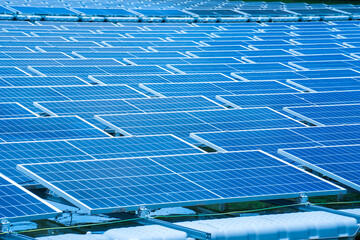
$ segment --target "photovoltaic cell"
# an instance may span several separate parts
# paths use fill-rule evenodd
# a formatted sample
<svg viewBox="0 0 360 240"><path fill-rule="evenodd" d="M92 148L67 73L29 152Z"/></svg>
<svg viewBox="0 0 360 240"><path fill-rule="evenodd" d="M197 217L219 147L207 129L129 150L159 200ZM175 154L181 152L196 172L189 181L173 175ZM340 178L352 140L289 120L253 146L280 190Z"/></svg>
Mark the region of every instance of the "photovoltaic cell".
<svg viewBox="0 0 360 240"><path fill-rule="evenodd" d="M44 164L20 165L18 169L39 181L45 186L90 213L104 213L113 211L117 209L136 210L141 205L151 209L167 205L176 206L194 205L199 203L203 204L297 197L302 192L309 196L316 195L326 195L337 194L345 191L343 189L259 151L246 152L221 153L209 154L198 154L128 159L101 160Z"/></svg>

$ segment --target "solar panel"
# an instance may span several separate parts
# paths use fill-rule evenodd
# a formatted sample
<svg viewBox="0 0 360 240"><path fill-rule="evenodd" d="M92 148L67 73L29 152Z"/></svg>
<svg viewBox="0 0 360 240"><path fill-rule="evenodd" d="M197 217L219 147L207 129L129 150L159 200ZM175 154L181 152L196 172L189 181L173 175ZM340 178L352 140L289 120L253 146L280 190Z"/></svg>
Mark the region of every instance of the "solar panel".
<svg viewBox="0 0 360 240"><path fill-rule="evenodd" d="M78 160L95 159L84 151L77 148L65 141L37 141L35 142L11 143L6 143L0 144L0 173L5 175L14 181L20 184L25 185L29 184L34 185L35 184L33 180L17 170L16 169L16 164L37 163L48 162L67 161Z"/></svg>
<svg viewBox="0 0 360 240"><path fill-rule="evenodd" d="M359 144L360 140L359 134L360 132L360 125L342 125L338 126L305 127L251 130L222 132L192 133L191 137L201 143L211 147L220 151L229 151L252 150L260 149L275 155L278 149L283 148L297 148L304 147L327 146Z"/></svg>
<svg viewBox="0 0 360 240"><path fill-rule="evenodd" d="M29 67L28 69L38 75L43 76L79 76L100 75L138 75L139 73L144 74L167 74L172 73L158 66L153 65L147 66L142 66L91 66L93 67L86 66L68 67L64 66L54 67Z"/></svg>
<svg viewBox="0 0 360 240"><path fill-rule="evenodd" d="M307 78L336 78L355 77L360 77L360 72L355 71L351 69L337 69L333 70L320 70L306 71L302 71L296 72Z"/></svg>
<svg viewBox="0 0 360 240"><path fill-rule="evenodd" d="M256 108L252 109L217 110L158 113L110 115L95 116L95 118L110 128L115 130L125 135L144 135L165 134L169 132L188 141L193 141L189 137L189 133L196 132L227 131L234 130L252 129L273 128L279 126L297 127L300 123L296 121L267 108Z"/></svg>
<svg viewBox="0 0 360 240"><path fill-rule="evenodd" d="M6 177L0 173L0 220L6 220L11 222L16 221L29 220L44 219L54 217L62 212L56 208L29 191L14 182Z"/></svg>
<svg viewBox="0 0 360 240"><path fill-rule="evenodd" d="M191 137L201 143L219 151L234 151L257 150L261 150L273 154L277 154L277 150L280 148L287 148L304 147L321 146L312 140L298 134L288 129L277 129L273 130L269 129L270 130L261 130L239 131L218 132L200 133L191 133Z"/></svg>
<svg viewBox="0 0 360 240"><path fill-rule="evenodd" d="M297 133L321 144L327 146L341 145L345 145L358 144L360 141L360 125L342 125L338 126L329 126L315 127L303 128L293 129L291 130Z"/></svg>
<svg viewBox="0 0 360 240"><path fill-rule="evenodd" d="M355 78L328 78L324 79L319 79L297 80L287 80L287 83L291 84L297 87L306 91L312 92L317 91L337 91L356 90L360 89L360 80L359 80Z"/></svg>
<svg viewBox="0 0 360 240"><path fill-rule="evenodd" d="M355 124L360 124L360 104L355 104L351 105L338 105L320 106L298 107L285 107L283 110L297 117L298 118L311 123L319 126L326 125L332 125Z"/></svg>
<svg viewBox="0 0 360 240"><path fill-rule="evenodd" d="M224 64L231 63L241 63L243 62L233 57L217 57L213 58L128 58L123 60L134 65L159 65L164 66L168 64L211 64L226 63Z"/></svg>
<svg viewBox="0 0 360 240"><path fill-rule="evenodd" d="M20 103L31 110L37 109L33 107L33 102L36 101L58 101L67 100L69 99L65 97L59 93L49 88L38 87L30 88L22 88L18 87L20 88L0 88L0 102L18 102Z"/></svg>
<svg viewBox="0 0 360 240"><path fill-rule="evenodd" d="M116 138L107 138L83 140L77 140L67 141L73 146L97 159L124 158L134 157L155 156L171 155L180 154L201 153L202 151L194 146L172 135L156 135L151 136L122 137Z"/></svg>
<svg viewBox="0 0 360 240"><path fill-rule="evenodd" d="M169 68L179 73L207 73L212 72L210 73L218 72L226 74L229 74L233 72L254 72L260 69L263 71L269 70L274 71L285 71L291 69L286 66L279 63L252 64L243 64L218 64L214 65L200 64L184 65L182 64L168 65Z"/></svg>
<svg viewBox="0 0 360 240"><path fill-rule="evenodd" d="M281 93L294 93L299 91L282 83L274 81L268 81L266 82L225 82L203 83L176 83L154 84L139 84L140 87L148 92L153 94L157 96L165 96L169 97L176 96L185 96L202 95L211 98L215 98L216 95L241 94Z"/></svg>
<svg viewBox="0 0 360 240"><path fill-rule="evenodd" d="M45 113L51 116L66 116L77 115L95 125L100 123L94 119L94 115L103 114L110 114L133 113L142 112L135 107L122 100L84 100L82 101L64 101L58 102L54 101L50 102L35 102L34 105L40 109ZM86 95L84 98L87 99Z"/></svg>
<svg viewBox="0 0 360 240"><path fill-rule="evenodd" d="M53 117L51 118L8 118L0 119L0 138L7 142L29 141L50 140L62 139L77 138L103 137L109 135L78 117Z"/></svg>
<svg viewBox="0 0 360 240"><path fill-rule="evenodd" d="M329 177L343 184L359 191L360 189L358 174L359 174L358 170L359 162L360 145L354 145L352 146L341 146L325 147L307 148L285 149L280 149L279 152L280 154L305 166L315 171L320 173L324 176Z"/></svg>
<svg viewBox="0 0 360 240"><path fill-rule="evenodd" d="M208 73L204 74L196 74L176 75L172 74L150 75L128 75L114 76L98 75L88 76L91 80L100 84L126 84L130 85L142 83L153 83L186 82L216 82L229 81L233 81L233 79L229 77L219 73Z"/></svg>
<svg viewBox="0 0 360 240"><path fill-rule="evenodd" d="M255 151L250 152L219 153L213 154L196 154L162 157L154 157L133 159L69 162L46 164L20 165L19 169L39 181L47 187L74 204L92 214L111 212L117 209L135 210L142 206L149 208L157 208L165 205L180 206L203 204L297 197L302 192L309 196L337 194L346 190L323 180L262 152Z"/></svg>
<svg viewBox="0 0 360 240"><path fill-rule="evenodd" d="M93 118L95 115L112 114L138 113L149 112L183 111L190 110L221 109L223 109L223 107L201 96L191 96L189 97L165 98L130 99L106 100L93 100L71 101L62 101L58 102L54 101L50 102L35 102L34 105L46 113L52 116L66 116L77 115L96 125L101 124Z"/></svg>
<svg viewBox="0 0 360 240"><path fill-rule="evenodd" d="M313 62L307 61L295 61L288 64L299 68L300 69L315 70L319 70L324 69L322 70L335 69L343 69L356 67L348 61L316 61L318 62L311 61Z"/></svg>
<svg viewBox="0 0 360 240"><path fill-rule="evenodd" d="M27 74L27 73L23 71L18 68L14 67L0 67L0 77L13 76L29 76L29 74Z"/></svg>
<svg viewBox="0 0 360 240"><path fill-rule="evenodd" d="M37 116L37 115L28 109L25 108L25 107L18 103L0 103L0 119L3 118L7 118L26 117L33 117Z"/></svg>
<svg viewBox="0 0 360 240"><path fill-rule="evenodd" d="M61 52L43 53L45 52L7 52L9 53L5 53L11 58L16 59L71 59L71 57ZM43 40L46 41L46 39Z"/></svg>
<svg viewBox="0 0 360 240"><path fill-rule="evenodd" d="M116 99L129 98L146 97L145 95L137 91L136 90L125 85L113 85L111 86L84 86L62 87L53 87L52 89L71 100L85 100L106 99Z"/></svg>
<svg viewBox="0 0 360 240"><path fill-rule="evenodd" d="M0 59L0 66L5 67L19 67L21 68L29 66L62 66L56 60L44 59Z"/></svg>
<svg viewBox="0 0 360 240"><path fill-rule="evenodd" d="M1 77L1 79L5 81L12 86L17 87L26 87L55 86L68 86L85 85L89 85L87 82L83 80L78 77L73 77L69 76L65 77L57 76L59 77Z"/></svg>
<svg viewBox="0 0 360 240"><path fill-rule="evenodd" d="M305 100L293 94L254 94L250 95L239 95L217 96L216 98L227 105L233 107L247 108L256 107L268 107L272 108L276 110L281 110L287 106L303 106L312 105L312 103Z"/></svg>
<svg viewBox="0 0 360 240"><path fill-rule="evenodd" d="M341 104L360 103L360 91L340 91L338 92L318 92L312 93L282 94L257 94L239 95L217 96L216 99L222 102L229 106L246 108L247 107L270 107L274 109L280 110L284 107L297 106L304 106L324 104L325 105L337 104Z"/></svg>
<svg viewBox="0 0 360 240"><path fill-rule="evenodd" d="M273 80L277 80L298 79L304 79L305 77L301 75L294 71L295 72L288 72L290 71L282 72L261 72L257 71L259 72L243 73L238 73L236 72L232 74L232 76L238 79L250 81L260 81Z"/></svg>
<svg viewBox="0 0 360 240"><path fill-rule="evenodd" d="M180 111L200 110L215 109L224 109L224 107L220 105L216 102L212 101L207 98L203 96L189 96L185 97L177 97L165 98L131 99L125 99L126 102L145 112L159 112Z"/></svg>
<svg viewBox="0 0 360 240"><path fill-rule="evenodd" d="M297 94L298 96L303 98L307 101L311 102L316 105L327 104L325 105L336 104L342 104L359 103L360 101L360 91L335 91L333 92L324 92L310 93L302 95Z"/></svg>
<svg viewBox="0 0 360 240"><path fill-rule="evenodd" d="M4 174L16 182L25 185L33 185L37 184L33 180L15 169L17 164L40 163L48 162L71 161L80 160L101 159L150 156L159 155L169 155L185 153L201 153L201 150L171 135L159 135L159 136L108 138L100 138L54 141L44 141L17 143L6 143L0 144L0 173Z"/></svg>

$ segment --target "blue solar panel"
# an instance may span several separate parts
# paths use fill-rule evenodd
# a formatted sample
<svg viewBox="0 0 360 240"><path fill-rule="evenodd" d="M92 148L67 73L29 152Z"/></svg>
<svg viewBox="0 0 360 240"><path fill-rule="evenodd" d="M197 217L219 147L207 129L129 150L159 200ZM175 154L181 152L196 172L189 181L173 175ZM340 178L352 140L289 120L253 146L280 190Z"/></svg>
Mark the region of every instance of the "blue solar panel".
<svg viewBox="0 0 360 240"><path fill-rule="evenodd" d="M112 114L138 113L149 112L183 111L213 109L223 109L223 107L201 96L197 97L189 96L191 97L163 98L130 99L119 100L95 100L73 101L62 101L58 102L54 101L50 102L35 102L34 105L49 115L54 116L62 116L77 115L96 125L101 124L93 118L95 115Z"/></svg>
<svg viewBox="0 0 360 240"><path fill-rule="evenodd" d="M182 97L160 98L138 99L126 99L125 101L130 104L134 106L144 112L160 112L181 111L199 110L216 109L225 109L217 103L212 101L205 97L201 96L189 96L187 97Z"/></svg>
<svg viewBox="0 0 360 240"><path fill-rule="evenodd" d="M279 129L273 130L268 130L237 131L220 132L198 133L192 133L191 137L196 140L219 151L233 151L256 150L262 150L272 154L277 154L277 150L280 148L285 148L306 147L319 146L321 145L315 142L288 129Z"/></svg>
<svg viewBox="0 0 360 240"><path fill-rule="evenodd" d="M201 153L201 150L171 135L160 135L158 136L136 137L108 138L99 138L72 140L17 143L6 143L0 144L0 173L4 174L16 182L22 184L33 185L37 184L31 179L16 169L16 164L22 164L52 162L82 160L119 158L132 157L139 157L159 155L171 155L185 153Z"/></svg>
<svg viewBox="0 0 360 240"><path fill-rule="evenodd" d="M302 67L310 69L314 69L315 66L319 66L316 64L320 64L323 62L313 62L314 66L313 67L307 63L307 62L314 61L332 61L336 62L340 61L353 60L353 59L343 54L330 54L326 55L318 55L296 56L266 56L250 57L246 57L246 59L256 63L267 62L284 62L282 63L292 62ZM307 66L303 65L302 64L307 64L305 65ZM352 66L350 65L345 65L348 66Z"/></svg>
<svg viewBox="0 0 360 240"><path fill-rule="evenodd" d="M30 7L16 6L12 6L15 10L20 12L24 14L32 14L49 15L53 15L51 14L58 15L77 15L76 13L69 10L65 8L54 8L36 7Z"/></svg>
<svg viewBox="0 0 360 240"><path fill-rule="evenodd" d="M98 75L88 76L93 81L102 84L125 84L130 85L142 83L168 83L175 82L173 83L180 82L216 82L229 81L233 81L233 79L226 76L222 74L216 73L208 73L206 74L197 74L175 75L162 74L160 75L131 75L111 76L101 75L103 76Z"/></svg>
<svg viewBox="0 0 360 240"><path fill-rule="evenodd" d="M214 58L128 58L123 60L134 65L159 65L164 66L168 64L211 64L226 63L224 64L233 63L241 63L243 62L235 58L231 57L225 58L227 57L218 57Z"/></svg>
<svg viewBox="0 0 360 240"><path fill-rule="evenodd" d="M34 111L33 102L38 101L55 101L70 100L59 93L49 88L39 88L41 87L35 88L37 87L31 88L27 88L23 87L25 88L0 88L0 102L18 102L30 109Z"/></svg>
<svg viewBox="0 0 360 240"><path fill-rule="evenodd" d="M283 107L300 106L305 106L321 104L327 105L336 104L341 104L360 103L360 91L340 91L338 92L323 92L309 93L287 94L255 94L241 95L217 96L216 98L227 105L234 107L270 107L281 111Z"/></svg>
<svg viewBox="0 0 360 240"><path fill-rule="evenodd" d="M67 55L61 52L44 53L42 52L37 53L35 52L13 52L9 53L10 52L6 53L10 58L17 59L69 59L71 58ZM46 39L43 40L46 41Z"/></svg>
<svg viewBox="0 0 360 240"><path fill-rule="evenodd" d="M281 110L287 106L303 106L312 105L312 103L305 100L298 96L294 94L254 94L250 95L217 96L216 98L220 101L224 103L229 106L236 107L246 108L253 107L270 107L276 110Z"/></svg>
<svg viewBox="0 0 360 240"><path fill-rule="evenodd" d="M85 152L78 149L65 141L54 141L44 142L36 141L38 142L14 143L6 143L0 144L0 173L5 175L14 181L23 185L26 184L35 185L34 181L16 169L17 164L35 163L50 162L79 160L94 159L94 158Z"/></svg>
<svg viewBox="0 0 360 240"><path fill-rule="evenodd" d="M313 127L305 128L291 129L295 132L310 139L319 143L323 145L329 146L340 145L344 145L359 144L360 140L360 125L341 125L339 126L333 126Z"/></svg>
<svg viewBox="0 0 360 240"><path fill-rule="evenodd" d="M115 85L111 86L85 86L63 87L53 87L52 89L71 100L85 100L106 99L116 99L129 98L146 97L146 96L135 90L125 85Z"/></svg>
<svg viewBox="0 0 360 240"><path fill-rule="evenodd" d="M17 68L13 67L0 67L0 77L5 76L3 77L10 76L28 76L30 75L25 72Z"/></svg>
<svg viewBox="0 0 360 240"><path fill-rule="evenodd" d="M279 63L268 63L266 64L222 64L210 65L202 64L186 65L178 64L172 65L168 65L168 67L175 71L179 73L199 73L218 72L226 74L229 74L233 72L254 72L260 69L263 71L269 70L274 71L285 71L291 69L286 66Z"/></svg>
<svg viewBox="0 0 360 240"><path fill-rule="evenodd" d="M307 61L309 62L301 61L293 61L295 62L291 62L290 65L297 67L300 69L314 70L318 70L337 69L343 69L357 67L354 65L350 63L352 62L342 61L320 61L316 62L312 61L313 62Z"/></svg>
<svg viewBox="0 0 360 240"><path fill-rule="evenodd" d="M36 114L27 109L21 105L17 103L0 103L0 119L3 118L7 118L26 117L32 117L37 116Z"/></svg>
<svg viewBox="0 0 360 240"><path fill-rule="evenodd" d="M73 140L68 142L80 150L89 154L96 159L124 158L133 157L156 156L197 153L201 153L201 150L171 135L158 135L156 136L143 136L131 137L109 138L82 140Z"/></svg>
<svg viewBox="0 0 360 240"><path fill-rule="evenodd" d="M325 79L317 79L295 80L288 80L287 83L291 84L301 89L312 92L317 91L337 91L356 90L360 89L360 80L359 80L355 78L327 78Z"/></svg>
<svg viewBox="0 0 360 240"><path fill-rule="evenodd" d="M91 66L93 67L88 66L66 67L67 66L53 67L30 67L29 70L33 72L42 76L76 76L101 75L128 75L151 74L169 74L170 72L164 69L153 65L147 66L142 66Z"/></svg>
<svg viewBox="0 0 360 240"><path fill-rule="evenodd" d="M267 108L260 108L256 109L217 110L201 111L194 111L180 112L143 114L109 115L96 116L95 118L111 128L125 135L142 135L165 134L169 132L177 136L190 141L189 134L193 132L201 132L222 131L235 130L252 129L273 128L279 126L297 127L302 125L300 123Z"/></svg>
<svg viewBox="0 0 360 240"><path fill-rule="evenodd" d="M0 173L0 220L15 221L27 220L38 219L43 219L53 217L61 213L61 211L47 203L47 202L41 199L34 194L22 187L6 177Z"/></svg>
<svg viewBox="0 0 360 240"><path fill-rule="evenodd" d="M0 66L5 67L21 67L21 68L29 66L61 66L61 64L54 60L46 59L0 59Z"/></svg>
<svg viewBox="0 0 360 240"><path fill-rule="evenodd" d="M350 69L338 69L334 70L322 70L304 71L300 71L296 72L307 78L335 78L354 77L360 77L360 72L355 71Z"/></svg>
<svg viewBox="0 0 360 240"><path fill-rule="evenodd" d="M295 161L327 177L329 177L339 182L359 191L360 189L360 184L358 176L359 174L360 145L355 145L351 146L342 146L326 147L306 148L286 149L282 149L278 152L290 159Z"/></svg>
<svg viewBox="0 0 360 240"><path fill-rule="evenodd" d="M301 75L294 71L295 72L283 72L279 71L281 72L261 72L241 73L233 73L232 76L239 79L251 81L259 81L274 80L278 80L297 79L301 79L305 78L305 77Z"/></svg>
<svg viewBox="0 0 360 240"><path fill-rule="evenodd" d="M168 97L177 96L187 96L202 95L211 98L215 98L216 95L241 94L246 94L287 93L294 93L299 91L295 89L275 81L268 81L266 82L230 82L198 83L182 83L160 84L140 84L140 87L149 92L157 96L164 96Z"/></svg>
<svg viewBox="0 0 360 240"><path fill-rule="evenodd" d="M165 157L153 157L147 158L95 161L66 162L47 164L19 165L19 169L25 172L61 196L90 213L110 212L118 209L137 210L141 205L151 209L170 204L184 206L188 205L230 202L297 197L301 192L310 196L315 195L326 195L337 194L346 190L307 173L261 152L255 151L252 152L243 152L208 154L195 154Z"/></svg>
<svg viewBox="0 0 360 240"><path fill-rule="evenodd" d="M7 142L29 141L50 140L62 139L81 138L100 137L109 136L105 133L89 124L80 118L76 117L53 117L51 118L14 118L10 119L8 118L0 119L0 138Z"/></svg>
<svg viewBox="0 0 360 240"><path fill-rule="evenodd" d="M77 77L72 77L70 76L66 77L62 77L58 76L60 77L1 77L2 80L6 81L9 85L17 87L22 87L29 86L27 87L54 86L68 86L85 85L89 85L88 83L81 79Z"/></svg>
<svg viewBox="0 0 360 240"><path fill-rule="evenodd" d="M311 123L319 126L324 125L332 125L355 124L360 124L360 104L355 104L351 105L337 105L321 106L299 107L287 107L283 110L291 114L292 114L298 118Z"/></svg>
<svg viewBox="0 0 360 240"><path fill-rule="evenodd" d="M13 13L13 11L11 11L1 6L0 7L0 13Z"/></svg>
<svg viewBox="0 0 360 240"><path fill-rule="evenodd" d="M278 149L283 148L297 148L301 147L328 146L358 144L360 143L360 125L349 125L347 126L335 126L313 127L272 129L239 131L218 132L198 133L192 133L191 137L199 142L211 147L220 151L229 151L252 150L260 149L276 155Z"/></svg>

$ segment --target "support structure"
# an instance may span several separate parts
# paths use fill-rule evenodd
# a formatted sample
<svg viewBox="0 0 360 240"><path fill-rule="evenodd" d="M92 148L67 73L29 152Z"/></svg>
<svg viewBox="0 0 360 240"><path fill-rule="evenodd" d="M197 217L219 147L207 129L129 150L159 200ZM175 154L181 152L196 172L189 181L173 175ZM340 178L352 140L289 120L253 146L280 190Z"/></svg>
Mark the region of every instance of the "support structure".
<svg viewBox="0 0 360 240"><path fill-rule="evenodd" d="M189 237L204 240L211 239L211 233L209 233L194 229L179 225L165 221L149 217L148 218L149 211L145 207L141 207L137 214L141 217L145 218L139 221L139 222L146 225L153 224L160 225L169 228L181 231L187 233Z"/></svg>
<svg viewBox="0 0 360 240"><path fill-rule="evenodd" d="M325 207L319 206L314 205L309 202L307 196L302 194L299 198L298 201L298 203L302 203L305 205L301 205L297 207L299 210L304 211L323 211L338 215L354 218L357 220L357 223L360 223L360 215L358 214L351 213L337 210Z"/></svg>

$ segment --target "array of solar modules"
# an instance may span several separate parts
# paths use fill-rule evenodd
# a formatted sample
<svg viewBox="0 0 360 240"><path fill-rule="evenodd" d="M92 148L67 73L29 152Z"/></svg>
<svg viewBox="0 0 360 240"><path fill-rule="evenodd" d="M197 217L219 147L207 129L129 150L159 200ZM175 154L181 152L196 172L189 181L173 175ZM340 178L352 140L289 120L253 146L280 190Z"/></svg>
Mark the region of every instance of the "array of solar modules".
<svg viewBox="0 0 360 240"><path fill-rule="evenodd" d="M90 213L105 213L121 209L131 211L143 206L150 208L262 200L297 197L302 193L312 196L345 193L345 189L301 169L297 165L303 165L351 188L358 189L355 171L357 150L360 143L360 82L359 45L360 21L265 23L200 23L201 16L219 21L219 16L226 18L276 18L285 16L299 16L296 12L312 17L315 10L324 16L353 16L360 8L350 5L332 6L225 2L220 8L214 0L195 6L193 1L180 3L182 11L170 7L174 2L161 2L155 12L150 6L129 10L125 0L119 8L104 4L95 8L90 1L87 8L81 8L81 1L54 2L53 8L47 8L35 1L33 7L23 6L21 1L14 0L14 4L0 8L7 16L17 10L19 18L27 13L46 18L55 15L71 18L84 17L84 22L35 21L1 21L0 42L0 175L0 218L11 220L44 218L58 214L58 210L23 188L32 185L41 185ZM198 23L139 23L85 22L85 18L124 17L139 19L140 14L143 20L149 15L156 22L158 18L198 19ZM208 153L209 147L218 153ZM353 156L345 163L347 154ZM351 14L344 13L351 8ZM281 16L274 14L275 9Z"/></svg>
<svg viewBox="0 0 360 240"><path fill-rule="evenodd" d="M284 22L288 21L347 20L351 19L353 20L360 19L360 10L359 5L345 4L336 5L316 4L308 4L304 3L296 4L285 4L281 2L272 3L258 2L228 1L204 0L206 1L195 0L191 0L184 2L178 2L170 0L159 2L148 2L124 0L118 1L94 2L89 0L85 0L80 2L71 0L66 2L59 0L53 0L46 3L38 0L31 2L30 6L26 0L13 0L5 2L6 5L0 6L0 18L4 20L31 20L62 21L74 22L79 20L87 22L101 22L105 21L116 22L183 22L187 23L198 22L212 23L217 22L275 21Z"/></svg>

